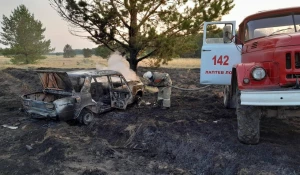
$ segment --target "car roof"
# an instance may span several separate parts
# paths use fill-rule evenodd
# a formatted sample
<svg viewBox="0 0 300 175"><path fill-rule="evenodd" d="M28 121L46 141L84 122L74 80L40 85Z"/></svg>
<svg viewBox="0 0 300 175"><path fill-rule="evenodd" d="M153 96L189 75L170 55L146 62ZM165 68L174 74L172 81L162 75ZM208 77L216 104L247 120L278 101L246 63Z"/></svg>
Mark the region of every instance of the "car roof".
<svg viewBox="0 0 300 175"><path fill-rule="evenodd" d="M89 75L94 76L100 76L115 75L122 75L122 74L116 71L112 70L98 70L94 69L92 70L81 70L71 71L67 72L68 75L73 76Z"/></svg>
<svg viewBox="0 0 300 175"><path fill-rule="evenodd" d="M95 76L99 76L116 75L122 75L122 74L116 71L112 70L102 70L93 69L89 70L80 70L68 71L46 70L38 70L35 72L44 73L66 73L70 76L75 77L81 77L86 75Z"/></svg>

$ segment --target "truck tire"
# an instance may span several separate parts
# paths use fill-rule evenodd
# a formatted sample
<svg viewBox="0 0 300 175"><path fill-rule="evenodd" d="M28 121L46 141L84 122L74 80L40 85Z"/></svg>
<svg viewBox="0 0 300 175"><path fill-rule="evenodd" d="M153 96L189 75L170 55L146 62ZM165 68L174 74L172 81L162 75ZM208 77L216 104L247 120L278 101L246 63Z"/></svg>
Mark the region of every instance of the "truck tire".
<svg viewBox="0 0 300 175"><path fill-rule="evenodd" d="M247 144L256 144L259 142L260 136L260 121L262 113L260 108L256 106L253 106L241 105L240 95L242 94L240 92L237 88L237 95L236 110L238 129L238 138L240 142Z"/></svg>
<svg viewBox="0 0 300 175"><path fill-rule="evenodd" d="M93 122L94 118L94 116L93 112L90 111L86 109L83 109L80 114L79 117L80 124L81 123L85 125L88 125Z"/></svg>
<svg viewBox="0 0 300 175"><path fill-rule="evenodd" d="M231 86L227 85L225 87L224 85L223 94L223 101L224 107L228 109L233 108L235 108L235 101L233 97L231 91L230 93L231 89Z"/></svg>

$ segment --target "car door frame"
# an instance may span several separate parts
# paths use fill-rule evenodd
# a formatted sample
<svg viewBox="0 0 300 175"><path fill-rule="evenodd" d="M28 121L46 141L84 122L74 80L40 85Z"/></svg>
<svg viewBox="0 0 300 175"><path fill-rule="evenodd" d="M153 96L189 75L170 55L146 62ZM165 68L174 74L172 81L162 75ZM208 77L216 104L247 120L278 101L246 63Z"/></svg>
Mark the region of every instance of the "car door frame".
<svg viewBox="0 0 300 175"><path fill-rule="evenodd" d="M132 98L133 96L131 91L125 78L121 75L111 75L109 76L108 76L110 84L110 89L111 103L111 107L121 109L126 109L126 108L128 104ZM124 88L120 89L116 89L113 84L112 77L118 77L126 86L125 90ZM126 98L122 98L122 95L123 97L125 93Z"/></svg>

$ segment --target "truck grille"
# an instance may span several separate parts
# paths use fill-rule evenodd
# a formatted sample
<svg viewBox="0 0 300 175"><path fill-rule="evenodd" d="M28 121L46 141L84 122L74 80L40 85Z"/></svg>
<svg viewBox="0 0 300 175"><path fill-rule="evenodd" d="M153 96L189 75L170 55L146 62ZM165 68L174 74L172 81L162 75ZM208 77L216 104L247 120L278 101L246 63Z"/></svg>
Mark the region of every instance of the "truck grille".
<svg viewBox="0 0 300 175"><path fill-rule="evenodd" d="M291 53L286 53L286 69L291 69Z"/></svg>
<svg viewBox="0 0 300 175"><path fill-rule="evenodd" d="M300 68L300 53L298 52L296 52L295 55L295 68L298 69Z"/></svg>
<svg viewBox="0 0 300 175"><path fill-rule="evenodd" d="M286 55L286 61L285 59L286 66L285 64L286 72L286 79L294 79L299 78L300 80L300 52L287 52Z"/></svg>
<svg viewBox="0 0 300 175"><path fill-rule="evenodd" d="M292 64L294 61L294 67L296 69L300 69L300 52L295 52L294 56L294 60L292 58L292 54L290 53L286 53L286 69L290 69L294 68L292 66L293 64Z"/></svg>
<svg viewBox="0 0 300 175"><path fill-rule="evenodd" d="M288 79L300 78L300 74L287 74L286 77Z"/></svg>

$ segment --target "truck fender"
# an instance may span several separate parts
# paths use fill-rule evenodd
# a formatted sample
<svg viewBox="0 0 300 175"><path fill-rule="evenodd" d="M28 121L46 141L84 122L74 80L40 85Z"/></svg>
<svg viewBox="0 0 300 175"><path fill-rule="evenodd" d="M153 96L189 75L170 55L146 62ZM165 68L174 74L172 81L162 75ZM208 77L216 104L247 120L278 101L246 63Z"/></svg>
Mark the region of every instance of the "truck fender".
<svg viewBox="0 0 300 175"><path fill-rule="evenodd" d="M237 78L237 74L236 67L235 67L233 68L232 69L231 85L231 92L234 92L236 88Z"/></svg>
<svg viewBox="0 0 300 175"><path fill-rule="evenodd" d="M256 64L257 63L240 63L235 66L235 74L236 75L232 74L232 81L236 81L237 85L239 89L243 89L243 79L246 78L250 78L250 74L252 69Z"/></svg>
<svg viewBox="0 0 300 175"><path fill-rule="evenodd" d="M224 104L226 108L235 108L236 106L236 87L237 83L236 74L236 69L234 66L232 69L231 82L231 84L229 85L225 85L224 90Z"/></svg>
<svg viewBox="0 0 300 175"><path fill-rule="evenodd" d="M237 87L239 83L239 78L243 78L240 76L244 74L240 74L239 71L241 72L241 70L239 70L240 66L235 65L232 69L231 79L231 83L230 85L226 85L224 91L224 104L226 108L236 108L237 92ZM226 95L227 99L225 101L225 97ZM226 94L225 92L226 90Z"/></svg>
<svg viewBox="0 0 300 175"><path fill-rule="evenodd" d="M242 87L243 76L246 73L244 69L245 68L245 64L244 66L241 62L241 64L236 65L235 71L235 75L234 75L232 80L234 84L235 83L236 83L235 86L238 86L239 90L241 85Z"/></svg>
<svg viewBox="0 0 300 175"><path fill-rule="evenodd" d="M258 66L259 67L263 67L264 69L264 65L261 63L257 63L254 62L250 63L241 63L236 65L235 72L235 78L237 81L238 88L241 90L249 87L253 88L254 86L253 84L250 86L243 83L244 79L247 78L251 81L252 77L251 73L253 69L254 68ZM262 84L270 84L269 81L270 81L268 76L263 80L261 80ZM267 67L270 67L269 64L274 64L272 63L264 63L267 64ZM232 81L234 77L232 74ZM255 86L257 86L256 84ZM265 82L267 83L264 83Z"/></svg>

